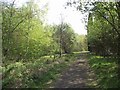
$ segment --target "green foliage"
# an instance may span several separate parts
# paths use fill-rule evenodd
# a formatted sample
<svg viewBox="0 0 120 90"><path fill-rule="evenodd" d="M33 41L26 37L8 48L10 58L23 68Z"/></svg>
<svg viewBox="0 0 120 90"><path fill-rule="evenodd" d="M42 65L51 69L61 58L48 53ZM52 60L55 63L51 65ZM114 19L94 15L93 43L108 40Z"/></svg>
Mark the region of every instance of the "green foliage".
<svg viewBox="0 0 120 90"><path fill-rule="evenodd" d="M27 87L36 88L44 88L49 85L52 81L56 79L62 71L63 69L67 68L72 61L73 63L75 58L76 60L76 55L70 54L63 54L61 58L58 55L60 51L60 47L62 49L64 53L71 53L76 50L77 50L74 43L76 39L77 41L78 39L81 44L81 48L85 45L81 43L84 43L84 39L78 35L76 36L78 36L77 40L73 30L69 25L65 24L59 25L57 26L43 25L44 22L42 21L44 15L43 10L38 10L38 8L34 1L29 1L31 2L26 3L26 5L17 8L14 4L14 2L10 3L3 3L3 8L2 12L3 16L2 30L3 36L2 41L3 64L1 68L0 66L0 71L2 72L3 76L3 88L29 88Z"/></svg>
<svg viewBox="0 0 120 90"><path fill-rule="evenodd" d="M105 2L107 3L96 3L93 9L92 8L92 13L89 14L88 29L88 39L89 49L90 51L95 53L99 55L106 56L111 55L115 56L119 53L118 49L119 51L119 40L118 42L119 36L120 34L117 32L120 32L119 30L120 29L116 27L119 26L118 21L119 17L117 15L116 8L116 4L114 3L109 3Z"/></svg>
<svg viewBox="0 0 120 90"><path fill-rule="evenodd" d="M97 81L97 87L102 88L118 88L119 84L119 81L117 73L117 67L118 69L117 64L116 58L112 58L112 57L105 58L101 56L97 56L91 55L89 57L89 62L90 66L93 70L95 73L95 74Z"/></svg>
<svg viewBox="0 0 120 90"><path fill-rule="evenodd" d="M64 53L71 53L73 51L73 47L75 39L75 35L73 29L67 24L63 23L57 26L54 26L54 30L53 39L58 43L59 47L60 50Z"/></svg>
<svg viewBox="0 0 120 90"><path fill-rule="evenodd" d="M87 37L85 35L81 35L75 34L75 38L76 38L74 42L74 48L73 48L75 52L86 51L88 51L87 46Z"/></svg>
<svg viewBox="0 0 120 90"><path fill-rule="evenodd" d="M75 34L71 27L67 24L63 23L57 26L53 26L54 30L53 38L56 42L58 45L59 49L63 50L62 51L62 53L71 53L77 51L75 52L83 51L87 51L87 39L85 35L81 35ZM58 50L59 52L60 54L60 50Z"/></svg>
<svg viewBox="0 0 120 90"><path fill-rule="evenodd" d="M25 61L31 59L36 59L42 56L47 55L52 55L60 53L60 49L63 53L71 53L74 51L81 50L85 50L87 49L81 47L87 47L86 41L84 42L85 39L83 39L84 35L83 37L79 37L79 35L76 36L72 28L68 25L64 23L60 25L56 26L43 25L43 16L44 14L42 9L42 11L38 9L37 5L33 2L35 1L31 1L28 3L26 3L26 5L17 8L14 4L14 2L12 3L3 3L3 11L2 9L3 19L2 28L3 38L2 42L3 46L2 50L3 56L3 63L6 64L11 61L15 62L18 61ZM80 44L75 44L78 43ZM78 49L81 48L83 49Z"/></svg>
<svg viewBox="0 0 120 90"><path fill-rule="evenodd" d="M9 60L14 60L18 61L22 59L27 59L38 58L44 55L50 54L52 50L53 51L54 48L50 47L54 45L54 46L57 45L53 43L52 35L51 34L50 36L51 32L50 33L43 28L45 28L42 23L42 12L39 10L38 9L36 4L33 3L35 2L31 2L24 6L17 8L14 5L3 3L3 11L2 9L3 19L2 27L3 37L3 57L4 57ZM3 62L5 62L4 60Z"/></svg>
<svg viewBox="0 0 120 90"><path fill-rule="evenodd" d="M59 76L63 69L67 68L70 63L74 61L75 57L70 55L67 55L63 56L64 57L53 59L55 58L50 58L50 56L44 57L39 58L41 59L37 59L34 61L32 60L28 62L19 62L13 63L9 65L5 66L7 67L2 67L3 71L3 88L12 87L21 88L19 87L26 88L45 88L46 86L49 87L49 86L52 82L54 79L55 81L58 76Z"/></svg>

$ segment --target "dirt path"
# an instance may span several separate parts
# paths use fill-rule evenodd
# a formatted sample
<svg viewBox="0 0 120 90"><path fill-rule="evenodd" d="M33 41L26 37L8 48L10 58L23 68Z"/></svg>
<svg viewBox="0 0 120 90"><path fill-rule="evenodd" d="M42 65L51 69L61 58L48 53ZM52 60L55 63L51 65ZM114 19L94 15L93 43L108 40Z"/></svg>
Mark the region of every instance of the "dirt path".
<svg viewBox="0 0 120 90"><path fill-rule="evenodd" d="M94 76L89 67L89 65L87 60L88 59L84 57L84 58L79 59L74 62L69 68L64 71L63 72L58 80L53 84L52 88L87 88L91 87L88 85L91 84L92 81L94 81L93 78Z"/></svg>

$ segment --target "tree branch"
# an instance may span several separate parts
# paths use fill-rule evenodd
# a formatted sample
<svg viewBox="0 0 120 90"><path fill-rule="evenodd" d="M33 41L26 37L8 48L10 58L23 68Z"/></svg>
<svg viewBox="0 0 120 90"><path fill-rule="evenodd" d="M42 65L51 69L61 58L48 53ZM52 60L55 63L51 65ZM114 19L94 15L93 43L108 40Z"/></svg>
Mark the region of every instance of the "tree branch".
<svg viewBox="0 0 120 90"><path fill-rule="evenodd" d="M119 31L117 29L114 24L115 23L112 23L104 16L103 15L98 9L97 12L99 12L102 17L113 27L118 34L119 35L120 35Z"/></svg>

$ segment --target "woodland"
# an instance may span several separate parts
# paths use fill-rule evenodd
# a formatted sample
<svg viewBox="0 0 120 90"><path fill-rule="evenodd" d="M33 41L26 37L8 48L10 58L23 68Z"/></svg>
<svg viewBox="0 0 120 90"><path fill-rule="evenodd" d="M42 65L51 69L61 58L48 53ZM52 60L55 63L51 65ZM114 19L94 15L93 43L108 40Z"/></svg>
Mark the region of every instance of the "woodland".
<svg viewBox="0 0 120 90"><path fill-rule="evenodd" d="M76 70L81 70L85 67L86 68L88 64L90 73L94 74L92 77L92 81L83 82L87 88L101 88L105 89L112 88L120 88L120 2L81 2L80 0L76 1L70 1L66 2L66 7L76 6L76 10L77 10L83 13L89 13L87 19L83 18L86 23L87 35L80 35L74 32L70 24L66 23L61 20L61 23L58 25L50 25L44 23L44 17L47 12L47 6L43 9L39 9L36 3L34 3L34 0L31 0L24 5L20 7L15 7L15 0L12 1L14 2L8 3L4 1L0 2L2 6L2 14L1 18L2 31L1 29L2 35L2 63L0 67L0 72L2 76L2 88L40 88L45 89L55 85L60 77L61 73L65 75L63 72L71 67L74 71L69 73L70 77L76 79L72 76L77 75ZM84 88L81 83L76 85L73 81L73 88L77 87L78 88ZM88 70L85 69L79 73L80 77L78 78L82 78L82 74ZM59 82L57 88L65 88L66 85L72 85L66 83L64 87L61 87ZM78 69L78 60L81 65ZM80 61L84 60L87 65ZM67 77L63 82L68 81ZM83 80L86 80L84 77L83 76ZM91 78L87 77L87 80ZM78 23L80 22L75 22Z"/></svg>

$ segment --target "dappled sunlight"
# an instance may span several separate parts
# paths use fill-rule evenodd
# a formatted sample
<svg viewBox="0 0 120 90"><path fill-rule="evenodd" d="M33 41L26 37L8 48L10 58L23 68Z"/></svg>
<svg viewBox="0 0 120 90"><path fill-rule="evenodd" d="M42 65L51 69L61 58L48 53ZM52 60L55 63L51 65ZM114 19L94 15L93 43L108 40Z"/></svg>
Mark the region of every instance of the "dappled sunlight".
<svg viewBox="0 0 120 90"><path fill-rule="evenodd" d="M91 78L91 82L93 79L94 81L93 77L91 77L93 78L89 77L90 72L89 71L91 70L87 70L90 68L86 67L87 63L88 62L84 59L85 60L79 59L81 60L76 60L72 65L61 74L59 79L54 83L52 87L59 88L86 88L91 87L86 83L89 81L90 81L89 79L88 81L88 77L90 79Z"/></svg>
<svg viewBox="0 0 120 90"><path fill-rule="evenodd" d="M0 63L0 76L3 89L16 88L39 88L41 89L54 88L106 88L104 89L111 88L116 88L120 87L120 26L120 2L103 2L101 3L96 1L92 2L85 1L79 0L1 0L0 2L2 6L0 17L1 25L2 30L0 30L0 57L2 60Z"/></svg>
<svg viewBox="0 0 120 90"><path fill-rule="evenodd" d="M108 58L110 57L106 58L97 58L100 56L91 56L90 59L89 63L92 68L94 71L96 75L96 79L99 86L100 87L112 87L110 88L115 87L116 88L119 83L118 83L117 68L117 62L113 59L115 58Z"/></svg>

